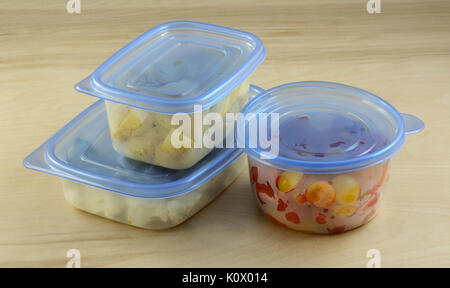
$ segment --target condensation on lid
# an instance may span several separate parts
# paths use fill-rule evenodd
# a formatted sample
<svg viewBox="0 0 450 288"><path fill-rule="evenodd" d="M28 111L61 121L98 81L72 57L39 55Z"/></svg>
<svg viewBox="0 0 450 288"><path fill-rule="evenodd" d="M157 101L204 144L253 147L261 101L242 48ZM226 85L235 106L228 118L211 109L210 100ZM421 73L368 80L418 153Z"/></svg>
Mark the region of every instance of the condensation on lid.
<svg viewBox="0 0 450 288"><path fill-rule="evenodd" d="M363 119L347 111L342 111L318 109L320 111L314 111L311 107L310 111L299 112L298 116L282 119L280 126L280 155L294 159L306 159L325 158L334 160L358 157L378 150L387 144L387 140L377 133L377 128L371 120L367 119Z"/></svg>
<svg viewBox="0 0 450 288"><path fill-rule="evenodd" d="M78 91L109 100L135 107L162 113L192 112L194 104L201 104L205 109L216 103L229 93L249 76L265 57L265 51L260 39L250 33L234 29L197 22L183 21L178 21L161 24L157 26L135 39L112 56L95 70L93 74L79 83L75 87Z"/></svg>

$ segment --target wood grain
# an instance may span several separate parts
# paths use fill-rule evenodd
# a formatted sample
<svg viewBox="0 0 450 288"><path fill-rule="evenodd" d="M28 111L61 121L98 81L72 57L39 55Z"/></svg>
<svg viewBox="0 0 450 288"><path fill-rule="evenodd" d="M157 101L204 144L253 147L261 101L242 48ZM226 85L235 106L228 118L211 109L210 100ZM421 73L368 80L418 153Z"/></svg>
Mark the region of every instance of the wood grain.
<svg viewBox="0 0 450 288"><path fill-rule="evenodd" d="M363 0L255 1L189 1L189 7L186 1L82 1L81 15L67 14L64 1L0 1L0 85L1 89L0 146L0 266L10 267L27 266L66 267L66 250L74 248L81 250L82 267L115 267L119 266L148 267L222 266L257 267L365 267L367 250L374 248L381 250L383 267L399 267L450 266L450 1L383 1L381 14L368 14ZM167 231L157 232L143 230L116 223L75 210L65 203L58 178L27 170L21 164L24 157L96 99L73 91L73 85L91 72L104 60L129 41L159 23L181 19L203 21L250 31L263 39L267 52L267 58L252 76L252 83L267 88L292 81L325 80L350 84L376 93L402 111L422 117L427 127L421 134L408 136L403 149L393 159L390 189L379 216L363 228L335 236L317 236L293 232L273 224L260 214L250 193L247 171L219 198L182 226Z"/></svg>

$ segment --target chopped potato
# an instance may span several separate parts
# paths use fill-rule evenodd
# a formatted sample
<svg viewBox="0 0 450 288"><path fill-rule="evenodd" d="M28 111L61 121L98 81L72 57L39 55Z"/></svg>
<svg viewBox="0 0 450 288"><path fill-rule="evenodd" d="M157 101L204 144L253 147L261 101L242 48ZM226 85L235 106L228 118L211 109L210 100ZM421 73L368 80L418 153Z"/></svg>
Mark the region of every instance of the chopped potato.
<svg viewBox="0 0 450 288"><path fill-rule="evenodd" d="M112 220L147 229L165 229L178 225L186 220L214 199L228 186L233 182L247 164L246 156L242 155L219 173L201 186L187 193L178 196L166 198L145 198L129 196L94 187L69 180L63 178L63 189L66 200L73 206L77 208Z"/></svg>
<svg viewBox="0 0 450 288"><path fill-rule="evenodd" d="M194 165L210 152L212 149L204 147L202 148L194 148L192 139L190 147L183 146L177 149L172 144L171 140L172 134L177 127L171 125L171 114L163 114L136 108L108 101L105 101L108 114L108 119L113 145L116 151L124 156L151 164L173 169L185 169ZM223 116L228 112L238 113L247 102L247 94L249 90L249 86L248 81L245 81L228 95L216 104L202 112L204 116L207 112L213 112L218 113ZM194 123L193 114L190 114L191 124L191 137L193 140ZM202 125L203 132L210 127ZM224 116L224 126L226 121Z"/></svg>

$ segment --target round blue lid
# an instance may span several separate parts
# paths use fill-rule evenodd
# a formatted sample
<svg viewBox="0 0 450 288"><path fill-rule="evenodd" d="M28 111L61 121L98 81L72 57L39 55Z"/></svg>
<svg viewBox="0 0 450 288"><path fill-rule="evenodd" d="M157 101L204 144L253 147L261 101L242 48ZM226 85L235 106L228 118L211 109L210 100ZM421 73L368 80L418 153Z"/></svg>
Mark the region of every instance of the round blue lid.
<svg viewBox="0 0 450 288"><path fill-rule="evenodd" d="M279 120L278 131L272 131L269 124L264 134L278 140L278 149L262 149L259 144L255 147L246 147L245 152L250 156L268 165L282 169L307 173L331 173L346 172L367 167L373 165L391 157L402 147L406 134L417 132L423 129L423 122L416 117L408 114L401 114L392 106L382 99L366 91L353 87L337 83L309 81L285 84L268 90L258 96L243 109L246 119L257 121L259 126L261 119L255 116L261 113L278 113ZM239 136L247 143L249 135L243 134Z"/></svg>

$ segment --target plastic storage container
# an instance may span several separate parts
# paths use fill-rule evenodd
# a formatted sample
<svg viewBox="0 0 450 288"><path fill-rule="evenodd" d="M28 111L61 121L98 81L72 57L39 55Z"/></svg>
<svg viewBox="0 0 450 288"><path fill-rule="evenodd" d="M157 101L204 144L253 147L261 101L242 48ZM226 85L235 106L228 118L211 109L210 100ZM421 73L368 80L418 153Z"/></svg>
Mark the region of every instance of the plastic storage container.
<svg viewBox="0 0 450 288"><path fill-rule="evenodd" d="M249 33L229 28L195 22L177 21L159 25L140 36L118 51L100 66L88 77L75 86L78 91L107 100L106 104L110 131L114 149L119 153L130 158L172 169L185 169L191 167L210 152L210 148L193 148L193 136L189 144L176 149L171 142L172 134L178 126L171 124L171 116L177 112L188 113L191 119L191 132L194 128L193 111L201 113L215 112L223 115L228 112L239 112L246 103L246 97L249 87L248 77L265 57L265 51L260 39ZM194 129L201 129L203 134L209 126L200 124Z"/></svg>
<svg viewBox="0 0 450 288"><path fill-rule="evenodd" d="M129 159L115 152L111 144L104 101L99 100L75 118L24 160L24 167L62 177L65 198L72 206L109 219L139 227L150 229L164 229L178 225L190 217L218 196L226 187L232 183L246 165L246 158L241 149L217 148L191 168L183 170L172 170ZM251 86L249 97L261 92L259 88Z"/></svg>
<svg viewBox="0 0 450 288"><path fill-rule="evenodd" d="M279 131L264 131L274 139L278 138L279 147L277 155L258 145L254 148L246 147L245 151L249 158L250 179L259 207L275 221L294 230L317 233L333 233L345 231L361 226L371 220L377 212L389 179L389 159L400 150L405 140L405 135L421 131L424 127L424 123L415 116L400 113L387 102L369 92L341 84L326 82L300 82L282 85L268 90L257 97L243 109L243 114L260 113L279 113ZM248 136L241 132L239 139L248 143Z"/></svg>

